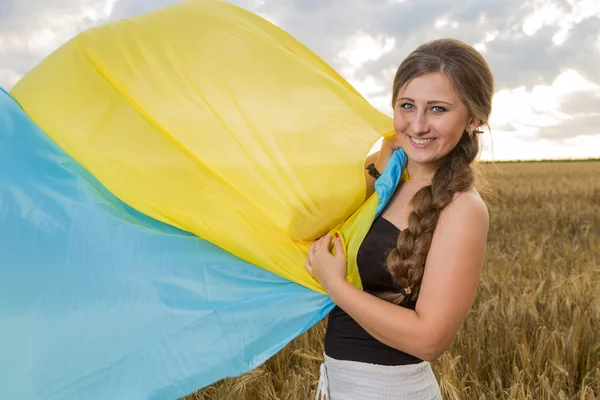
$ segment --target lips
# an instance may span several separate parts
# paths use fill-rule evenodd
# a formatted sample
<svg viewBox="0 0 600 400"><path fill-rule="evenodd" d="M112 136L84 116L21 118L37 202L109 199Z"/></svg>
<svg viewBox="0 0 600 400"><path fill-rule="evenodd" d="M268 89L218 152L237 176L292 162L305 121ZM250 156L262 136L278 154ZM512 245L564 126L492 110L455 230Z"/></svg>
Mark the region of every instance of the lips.
<svg viewBox="0 0 600 400"><path fill-rule="evenodd" d="M418 144L426 144L431 142L435 139L432 138L426 139L419 139L411 137L411 140Z"/></svg>
<svg viewBox="0 0 600 400"><path fill-rule="evenodd" d="M416 138L409 135L407 135L412 143L417 146L419 147L423 147L431 143L437 139L435 138Z"/></svg>

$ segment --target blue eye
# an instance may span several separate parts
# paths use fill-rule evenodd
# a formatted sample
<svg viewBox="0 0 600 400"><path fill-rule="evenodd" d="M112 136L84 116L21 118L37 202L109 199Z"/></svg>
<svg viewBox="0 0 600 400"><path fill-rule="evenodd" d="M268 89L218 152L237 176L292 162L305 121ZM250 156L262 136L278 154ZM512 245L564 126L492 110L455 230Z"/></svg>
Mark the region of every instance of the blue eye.
<svg viewBox="0 0 600 400"><path fill-rule="evenodd" d="M443 112L447 111L444 107L438 106L435 106L431 107L431 112L433 112L435 114L443 113ZM409 103L402 103L401 105L400 103L400 108L406 110L414 110L415 108L415 106L413 104Z"/></svg>

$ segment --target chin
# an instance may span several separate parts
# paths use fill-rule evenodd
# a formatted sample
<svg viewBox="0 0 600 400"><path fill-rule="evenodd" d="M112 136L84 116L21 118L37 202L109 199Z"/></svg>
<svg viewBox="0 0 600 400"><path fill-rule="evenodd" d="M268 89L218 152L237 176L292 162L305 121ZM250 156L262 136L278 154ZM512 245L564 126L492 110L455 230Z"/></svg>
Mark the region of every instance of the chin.
<svg viewBox="0 0 600 400"><path fill-rule="evenodd" d="M437 163L441 158L436 154L432 152L427 152L419 151L413 148L407 147L403 147L404 150L410 160L415 163L428 165Z"/></svg>
<svg viewBox="0 0 600 400"><path fill-rule="evenodd" d="M428 165L434 165L439 163L440 159L432 157L410 157L410 154L409 156L409 160L410 158L413 163L430 166Z"/></svg>

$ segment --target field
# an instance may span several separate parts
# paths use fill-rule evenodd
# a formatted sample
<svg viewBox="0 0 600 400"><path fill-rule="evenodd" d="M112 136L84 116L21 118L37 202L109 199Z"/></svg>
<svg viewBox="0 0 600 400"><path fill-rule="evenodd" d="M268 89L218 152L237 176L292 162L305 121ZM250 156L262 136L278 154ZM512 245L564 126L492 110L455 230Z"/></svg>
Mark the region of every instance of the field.
<svg viewBox="0 0 600 400"><path fill-rule="evenodd" d="M486 195L491 215L491 225L484 274L475 303L455 341L445 354L432 364L445 399L569 399L589 400L600 398L600 162L546 162L542 163L505 163L480 165L491 192ZM189 396L185 400L243 400L266 399L297 400L314 399L323 348L325 321L322 321L260 367L240 377L224 380Z"/></svg>

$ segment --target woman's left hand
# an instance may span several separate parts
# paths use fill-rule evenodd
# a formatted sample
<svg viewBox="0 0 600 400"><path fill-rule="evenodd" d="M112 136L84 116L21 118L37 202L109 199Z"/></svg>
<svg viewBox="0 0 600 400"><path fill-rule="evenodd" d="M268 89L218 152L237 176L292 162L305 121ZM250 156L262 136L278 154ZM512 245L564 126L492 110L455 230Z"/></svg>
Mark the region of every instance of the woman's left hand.
<svg viewBox="0 0 600 400"><path fill-rule="evenodd" d="M321 285L328 292L330 287L341 282L345 281L346 271L347 264L341 239L336 235L334 242L336 253L335 257L330 251L330 248L332 235L329 233L314 242L310 247L308 253L305 263L305 268Z"/></svg>

